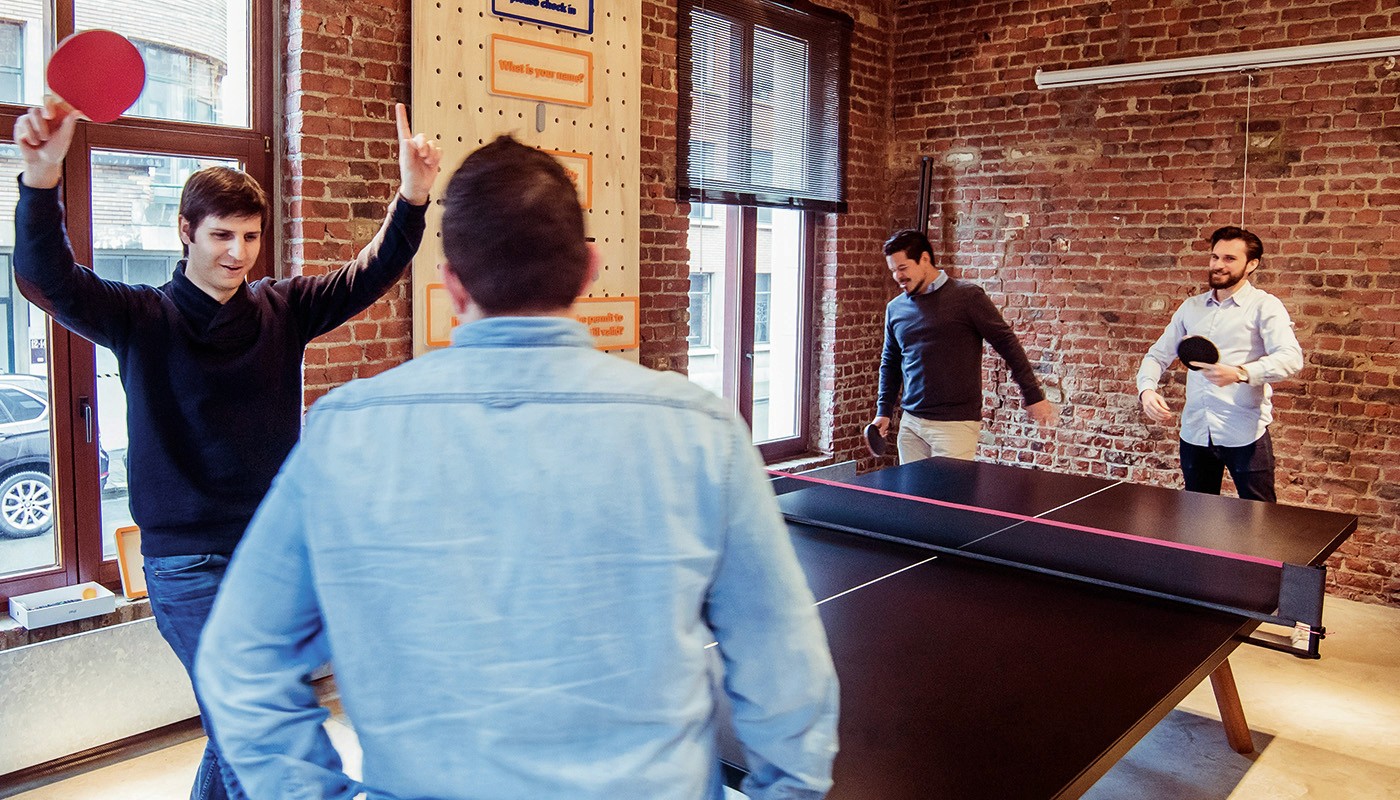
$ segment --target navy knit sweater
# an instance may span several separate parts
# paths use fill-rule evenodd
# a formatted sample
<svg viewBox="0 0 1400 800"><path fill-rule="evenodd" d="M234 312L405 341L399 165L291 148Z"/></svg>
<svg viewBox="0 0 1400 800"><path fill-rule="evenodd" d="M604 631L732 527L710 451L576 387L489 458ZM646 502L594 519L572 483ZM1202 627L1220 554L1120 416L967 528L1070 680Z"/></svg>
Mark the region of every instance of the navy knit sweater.
<svg viewBox="0 0 1400 800"><path fill-rule="evenodd" d="M355 259L328 275L246 283L223 305L188 281L181 261L170 281L159 288L108 281L75 264L66 235L58 189L35 189L21 185L16 215L15 275L24 295L65 327L115 353L128 402L128 462L132 519L142 528L142 548L145 555L231 554L277 471L299 437L302 412L302 360L306 344L366 309L400 278L422 239L426 208L395 198L383 227Z"/></svg>
<svg viewBox="0 0 1400 800"><path fill-rule="evenodd" d="M937 421L973 421L982 419L982 363L983 341L988 341L1007 363L1028 406L1045 398L1031 365L1016 336L984 291L975 284L951 279L938 289L913 297L901 294L890 301L886 308L885 337L879 376L878 416L891 416L902 383L902 408L917 417Z"/></svg>

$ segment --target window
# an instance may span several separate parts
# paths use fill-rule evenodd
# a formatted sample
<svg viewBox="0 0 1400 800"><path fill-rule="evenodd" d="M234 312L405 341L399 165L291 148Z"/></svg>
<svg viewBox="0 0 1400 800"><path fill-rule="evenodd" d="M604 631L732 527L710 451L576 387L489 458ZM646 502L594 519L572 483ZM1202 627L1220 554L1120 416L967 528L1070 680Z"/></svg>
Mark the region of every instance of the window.
<svg viewBox="0 0 1400 800"><path fill-rule="evenodd" d="M167 282L183 251L175 225L180 192L189 173L213 163L241 166L272 192L274 84L273 22L276 5L270 0L196 0L174 5L131 0L74 0L56 5L34 3L32 17L13 25L0 20L0 92L4 92L7 66L18 72L17 85L42 85L44 57L61 37L77 29L108 28L129 36L143 54L149 75L143 95L125 117L106 125L81 124L64 165L63 186L68 231L77 261L110 280L157 285ZM117 584L112 529L127 523L125 400L113 355L54 324L12 286L14 180L21 167L16 147L0 144L0 214L0 320L1 324L0 419L9 418L1 427L24 427L0 439L0 598L90 580ZM14 93L0 96L0 127L9 130L25 110ZM254 272L268 274L266 254ZM276 253L276 242L267 242L263 254Z"/></svg>
<svg viewBox="0 0 1400 800"><path fill-rule="evenodd" d="M208 55L138 40L137 45L147 66L147 81L141 96L132 112L132 115L197 122L215 122L219 89L226 72L224 63Z"/></svg>
<svg viewBox="0 0 1400 800"><path fill-rule="evenodd" d="M711 274L693 271L690 275L689 302L689 327L688 342L692 348L709 348L712 300L711 291Z"/></svg>
<svg viewBox="0 0 1400 800"><path fill-rule="evenodd" d="M0 21L0 102L11 103L22 102L24 94L24 24L8 21Z"/></svg>
<svg viewBox="0 0 1400 800"><path fill-rule="evenodd" d="M810 211L844 212L846 115L851 17L798 0L705 0L703 8L689 0L681 0L680 11L678 193L681 201L795 208Z"/></svg>
<svg viewBox="0 0 1400 800"><path fill-rule="evenodd" d="M771 223L759 227L757 208L714 205L705 215L692 215L688 239L691 256L689 377L692 382L734 402L736 411L750 423L755 441L770 459L790 456L805 450L810 392L809 332L813 227L808 214L790 209L771 209Z"/></svg>
<svg viewBox="0 0 1400 800"><path fill-rule="evenodd" d="M756 275L755 294L755 308L754 341L756 345L766 345L771 343L770 322L771 288L772 273L761 272Z"/></svg>
<svg viewBox="0 0 1400 800"><path fill-rule="evenodd" d="M795 455L808 449L808 411L811 407L811 310L816 213L844 211L845 112L851 18L798 0L705 0L704 7L682 0L680 11L678 200L691 202L688 242L691 256L689 379L733 402L737 412L749 422L756 442L769 460Z"/></svg>

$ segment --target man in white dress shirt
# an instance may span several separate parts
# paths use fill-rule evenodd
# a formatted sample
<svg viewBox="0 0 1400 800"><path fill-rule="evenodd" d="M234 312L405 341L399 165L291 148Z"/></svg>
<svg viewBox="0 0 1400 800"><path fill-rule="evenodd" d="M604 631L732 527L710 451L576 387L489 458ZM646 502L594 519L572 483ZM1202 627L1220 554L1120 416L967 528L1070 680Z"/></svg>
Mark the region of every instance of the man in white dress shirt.
<svg viewBox="0 0 1400 800"><path fill-rule="evenodd" d="M1268 427L1272 419L1271 384L1289 378L1303 368L1303 356L1288 313L1279 299L1251 284L1248 279L1259 266L1264 247L1258 235L1231 225L1213 232L1208 292L1188 298L1175 312L1169 325L1147 353L1135 381L1144 412L1157 423L1169 422L1174 414L1157 389L1158 381L1175 357L1178 343L1187 336L1202 336L1214 343L1220 354L1217 364L1201 364L1188 375L1180 435L1181 465L1187 491L1220 494L1224 470L1228 468L1241 498L1275 502L1274 459Z"/></svg>

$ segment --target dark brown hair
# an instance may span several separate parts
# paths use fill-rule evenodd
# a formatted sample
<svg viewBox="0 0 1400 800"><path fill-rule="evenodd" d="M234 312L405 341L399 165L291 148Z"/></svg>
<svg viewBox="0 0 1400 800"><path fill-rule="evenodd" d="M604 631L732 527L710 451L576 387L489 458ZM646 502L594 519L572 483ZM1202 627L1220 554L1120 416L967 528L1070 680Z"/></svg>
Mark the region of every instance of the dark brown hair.
<svg viewBox="0 0 1400 800"><path fill-rule="evenodd" d="M1262 241L1258 236L1247 230L1234 226L1227 226L1217 229L1212 235L1210 241L1212 248L1220 241L1243 241L1246 246L1247 261L1251 261L1261 259L1264 249Z"/></svg>
<svg viewBox="0 0 1400 800"><path fill-rule="evenodd" d="M243 217L258 216L266 227L268 206L265 192L253 178L243 171L220 166L212 166L197 171L186 181L181 197L179 214L189 224L192 235L205 217Z"/></svg>
<svg viewBox="0 0 1400 800"><path fill-rule="evenodd" d="M565 169L551 156L503 135L470 155L452 177L444 194L443 245L446 261L478 307L490 315L554 311L571 306L584 285L590 261L584 234L583 214L574 185Z"/></svg>
<svg viewBox="0 0 1400 800"><path fill-rule="evenodd" d="M883 252L885 256L891 256L897 253L902 253L912 261L919 261L923 253L929 254L931 264L933 260L933 253L930 242L926 235L919 231L911 229L904 229L896 232L884 243Z"/></svg>

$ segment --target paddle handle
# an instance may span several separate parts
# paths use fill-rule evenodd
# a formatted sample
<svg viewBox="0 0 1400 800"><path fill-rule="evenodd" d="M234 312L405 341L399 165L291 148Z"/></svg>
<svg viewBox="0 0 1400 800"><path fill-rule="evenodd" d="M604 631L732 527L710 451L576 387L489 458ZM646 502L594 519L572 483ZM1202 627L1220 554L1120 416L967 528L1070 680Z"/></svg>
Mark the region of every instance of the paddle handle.
<svg viewBox="0 0 1400 800"><path fill-rule="evenodd" d="M51 124L61 124L66 118L75 114L81 114L81 111L57 95L51 93L45 96L45 104L52 112L54 116L51 120Z"/></svg>

